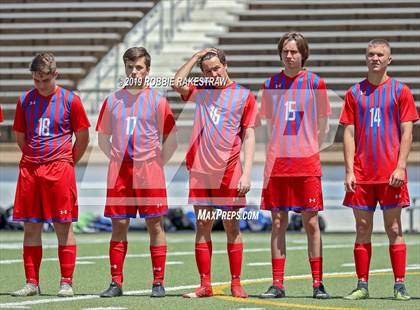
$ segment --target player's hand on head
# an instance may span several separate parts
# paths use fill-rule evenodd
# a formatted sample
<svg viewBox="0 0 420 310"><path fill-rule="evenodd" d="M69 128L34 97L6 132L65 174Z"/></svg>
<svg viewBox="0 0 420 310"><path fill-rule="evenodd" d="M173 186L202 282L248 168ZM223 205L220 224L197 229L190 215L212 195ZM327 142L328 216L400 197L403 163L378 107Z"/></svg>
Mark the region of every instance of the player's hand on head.
<svg viewBox="0 0 420 310"><path fill-rule="evenodd" d="M355 192L356 183L356 179L354 173L347 173L345 179L344 185L346 193L347 192Z"/></svg>
<svg viewBox="0 0 420 310"><path fill-rule="evenodd" d="M195 54L194 56L198 58L200 58L204 56L208 53L212 53L217 54L218 51L214 48L205 48Z"/></svg>
<svg viewBox="0 0 420 310"><path fill-rule="evenodd" d="M405 169L401 168L396 168L392 174L389 180L389 185L395 187L400 187L404 184L405 176Z"/></svg>

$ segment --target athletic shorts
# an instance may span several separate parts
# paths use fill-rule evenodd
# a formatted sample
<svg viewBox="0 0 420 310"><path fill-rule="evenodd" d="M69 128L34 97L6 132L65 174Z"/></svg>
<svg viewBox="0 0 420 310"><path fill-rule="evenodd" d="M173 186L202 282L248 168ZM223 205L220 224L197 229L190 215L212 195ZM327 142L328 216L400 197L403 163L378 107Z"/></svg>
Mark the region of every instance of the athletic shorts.
<svg viewBox="0 0 420 310"><path fill-rule="evenodd" d="M375 211L377 205L379 201L381 210L392 208L402 208L410 206L410 200L406 182L402 187L395 187L391 186L387 183L382 183L380 184L357 184L355 188L355 192L346 192L343 205L349 207L369 211Z"/></svg>
<svg viewBox="0 0 420 310"><path fill-rule="evenodd" d="M189 199L188 203L194 205L209 206L229 210L242 208L246 206L246 200L245 196L239 196L238 189L239 180L242 174L242 169L240 163L234 166L234 168L226 169L223 175L215 173L211 174L208 174L191 171L189 179Z"/></svg>
<svg viewBox="0 0 420 310"><path fill-rule="evenodd" d="M160 157L156 157L145 161L128 161L118 162L111 159L108 170L108 183L106 204L104 214L105 217L116 218L137 218L137 212L141 218L149 218L164 216L168 210L165 178L163 167Z"/></svg>
<svg viewBox="0 0 420 310"><path fill-rule="evenodd" d="M45 223L58 222L74 222L78 220L78 211L76 181L74 167L72 163L63 161L53 161L42 164L20 164L18 180L13 211L13 220L21 222Z"/></svg>
<svg viewBox="0 0 420 310"><path fill-rule="evenodd" d="M308 177L270 177L264 184L268 185L262 190L261 207L262 210L280 211L294 211L298 212L305 211L323 211L323 199L322 192L321 177L310 176Z"/></svg>

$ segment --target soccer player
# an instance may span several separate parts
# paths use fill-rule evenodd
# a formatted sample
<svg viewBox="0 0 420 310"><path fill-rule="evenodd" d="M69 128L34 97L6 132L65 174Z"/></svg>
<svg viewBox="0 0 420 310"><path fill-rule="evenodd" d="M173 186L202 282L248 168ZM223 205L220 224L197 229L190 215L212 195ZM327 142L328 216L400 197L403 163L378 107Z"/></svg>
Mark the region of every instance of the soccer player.
<svg viewBox="0 0 420 310"><path fill-rule="evenodd" d="M130 218L136 218L137 212L146 222L150 238L150 249L153 271L153 280L151 297L165 297L164 276L167 248L163 222L163 216L168 212L166 193L166 186L163 166L170 158L176 148L175 121L167 99L158 91L151 88L144 82L150 71L151 58L146 49L141 47L131 47L124 53L123 58L127 80L126 86L118 90L107 97L104 102L100 113L97 125L99 147L109 159L107 198L104 215L112 219L112 234L109 248L110 268L112 279L109 288L100 294L101 298L122 296L123 266L128 247L127 234Z"/></svg>
<svg viewBox="0 0 420 310"><path fill-rule="evenodd" d="M387 69L392 60L390 44L385 40L375 39L368 43L366 54L366 62L368 69L367 78L351 87L346 93L344 105L340 119L340 123L344 126L344 153L346 174L344 183L346 192L343 204L352 208L356 223L356 239L354 249L354 257L358 281L357 288L344 298L354 300L369 298L368 279L369 267L372 249L371 242L371 237L373 225L373 217L378 201L383 211L384 224L389 240L389 252L395 281L394 290L395 300L410 300L404 282L406 263L406 248L401 225L401 209L409 206L410 202L407 186L407 158L411 147L413 123L419 119L411 91L407 86L399 81L388 76Z"/></svg>
<svg viewBox="0 0 420 310"><path fill-rule="evenodd" d="M46 53L36 54L30 66L35 87L27 92L23 93L18 99L13 127L15 131L17 143L22 152L22 156L19 167L19 174L13 212L13 220L24 222L23 257L26 279L26 284L23 288L12 293L12 296L32 296L40 293L39 282L39 273L42 255L42 245L41 236L43 223L53 223L58 240L58 254L61 272L60 289L57 295L61 297L73 296L72 280L76 257L76 241L73 233L72 222L77 221L78 215L77 193L74 166L80 159L84 153L89 141L89 130L90 124L80 98L73 92L56 85L57 71L53 53ZM73 132L76 139L72 145Z"/></svg>
<svg viewBox="0 0 420 310"><path fill-rule="evenodd" d="M195 257L202 285L193 292L183 296L187 298L208 297L213 295L211 284L211 265L212 247L211 234L213 219L205 218L200 218L199 214L210 214L215 207L223 209L227 217L222 222L227 235L227 250L229 258L231 277L231 296L244 298L248 297L240 283L240 278L242 265L243 247L238 218L228 219L229 212L236 212L245 205L245 195L250 189L251 170L255 146L255 138L254 127L258 125L259 121L255 99L251 91L241 86L229 78L225 54L221 50L214 48L206 48L193 55L177 72L174 79L174 89L181 94L182 100L196 102L193 132L190 141L190 146L186 158L187 167L190 171L189 186L189 203L194 205L197 221L197 227L195 243ZM183 83L197 62L205 78L214 78L214 83L207 83L189 84ZM242 143L244 147L244 165L243 170L240 159L240 151Z"/></svg>
<svg viewBox="0 0 420 310"><path fill-rule="evenodd" d="M322 173L321 168L319 150L328 128L328 116L331 110L326 92L326 85L323 79L314 73L306 70L304 66L309 54L308 42L301 33L291 32L285 34L278 43L278 51L280 58L284 65L284 70L266 80L263 86L263 94L261 111L262 117L267 119L269 141L268 141L261 206L262 210L270 210L272 217L272 228L271 243L273 283L266 292L261 295L262 298L280 298L285 297L284 278L284 272L286 257L286 243L285 236L288 224L288 210L302 213L303 225L307 235L309 263L311 267L313 280L313 297L320 299L330 298L324 287L322 280L322 250L320 230L318 220L318 211L323 211L323 202L321 182Z"/></svg>

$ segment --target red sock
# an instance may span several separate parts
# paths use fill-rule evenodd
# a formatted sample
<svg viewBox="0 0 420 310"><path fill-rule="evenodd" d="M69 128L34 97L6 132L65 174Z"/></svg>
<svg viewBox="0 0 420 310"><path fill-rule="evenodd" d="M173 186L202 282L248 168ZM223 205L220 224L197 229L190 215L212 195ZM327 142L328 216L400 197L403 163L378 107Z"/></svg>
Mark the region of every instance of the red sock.
<svg viewBox="0 0 420 310"><path fill-rule="evenodd" d="M281 288L284 288L284 274L286 258L284 257L285 258L280 258L272 259L272 267L273 285L274 285Z"/></svg>
<svg viewBox="0 0 420 310"><path fill-rule="evenodd" d="M195 254L196 262L200 277L201 286L211 286L211 267L212 245L212 241L207 241L209 242L197 243L195 245Z"/></svg>
<svg viewBox="0 0 420 310"><path fill-rule="evenodd" d="M323 270L322 269L322 257L315 257L313 258L309 258L310 265L311 267L313 282L313 287L319 287L322 283Z"/></svg>
<svg viewBox="0 0 420 310"><path fill-rule="evenodd" d="M356 271L358 278L359 281L364 282L368 282L369 269L371 257L372 250L371 243L359 244L361 243L355 243L354 250L354 256Z"/></svg>
<svg viewBox="0 0 420 310"><path fill-rule="evenodd" d="M161 245L159 246L150 246L150 251L152 263L153 273L154 281L153 279L153 284L159 283L164 284L164 280L165 266L166 260L167 246L165 245Z"/></svg>
<svg viewBox="0 0 420 310"><path fill-rule="evenodd" d="M36 246L29 246L23 245L23 256L25 273L26 279L26 283L31 283L37 285L39 284L39 273L42 256L42 245Z"/></svg>
<svg viewBox="0 0 420 310"><path fill-rule="evenodd" d="M112 279L114 282L121 286L123 281L123 266L127 250L128 245L127 241L117 242L111 240L109 249L110 267Z"/></svg>
<svg viewBox="0 0 420 310"><path fill-rule="evenodd" d="M58 253L61 273L61 278L60 283L67 283L72 284L73 273L75 268L76 258L76 245L59 245L58 249Z"/></svg>
<svg viewBox="0 0 420 310"><path fill-rule="evenodd" d="M389 250L391 261L395 282L398 282L403 283L405 279L406 259L406 244L402 243L403 244L392 244L389 246Z"/></svg>
<svg viewBox="0 0 420 310"><path fill-rule="evenodd" d="M240 285L240 278L242 266L243 250L243 243L227 243L227 248L229 260L231 276L231 286Z"/></svg>

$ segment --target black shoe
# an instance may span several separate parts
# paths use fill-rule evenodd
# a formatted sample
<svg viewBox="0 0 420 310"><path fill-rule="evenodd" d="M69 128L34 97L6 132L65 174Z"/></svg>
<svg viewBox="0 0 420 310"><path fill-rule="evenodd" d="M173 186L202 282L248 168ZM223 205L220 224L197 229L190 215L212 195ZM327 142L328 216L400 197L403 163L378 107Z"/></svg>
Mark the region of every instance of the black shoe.
<svg viewBox="0 0 420 310"><path fill-rule="evenodd" d="M320 286L314 288L313 291L313 298L320 299L329 299L331 298L329 294L325 291L325 288L322 283Z"/></svg>
<svg viewBox="0 0 420 310"><path fill-rule="evenodd" d="M100 296L101 297L105 298L118 297L123 295L122 287L113 281L110 285L109 288L101 293Z"/></svg>
<svg viewBox="0 0 420 310"><path fill-rule="evenodd" d="M157 297L157 298L161 297L165 297L165 290L163 285L159 282L155 284L153 284L152 289L152 291L150 297L154 297L153 298Z"/></svg>
<svg viewBox="0 0 420 310"><path fill-rule="evenodd" d="M271 298L282 298L286 296L285 291L285 289L274 285L273 285L269 287L269 288L266 292L260 295L260 298L266 299Z"/></svg>

